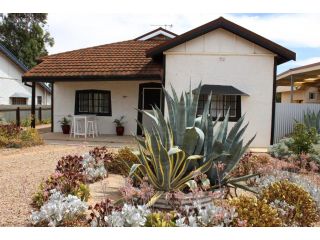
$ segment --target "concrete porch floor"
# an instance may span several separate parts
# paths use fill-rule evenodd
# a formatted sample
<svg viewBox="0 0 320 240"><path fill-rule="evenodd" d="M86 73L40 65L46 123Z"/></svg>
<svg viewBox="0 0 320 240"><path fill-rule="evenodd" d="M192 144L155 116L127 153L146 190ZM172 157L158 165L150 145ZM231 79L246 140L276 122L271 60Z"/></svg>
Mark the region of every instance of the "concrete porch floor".
<svg viewBox="0 0 320 240"><path fill-rule="evenodd" d="M46 144L70 145L78 145L101 146L106 146L115 148L119 148L127 146L128 147L133 148L137 146L135 142L134 137L129 135L124 136L108 135L101 135L95 138L89 137L85 139L84 137L80 137L74 138L67 135L61 133L57 133L47 132L48 133L43 133L41 134ZM263 147L261 148L249 148L249 151L251 151L255 153L266 153L268 149Z"/></svg>
<svg viewBox="0 0 320 240"><path fill-rule="evenodd" d="M110 147L119 148L127 146L128 147L135 147L136 145L135 141L133 136L127 136L129 135L124 136L108 135L99 135L98 137L92 138L91 136L86 138L82 137L77 137L75 138L70 136L66 134L58 133L46 132L48 133L42 133L41 135L43 139L46 144L71 145L82 145L97 146L101 146L101 145Z"/></svg>

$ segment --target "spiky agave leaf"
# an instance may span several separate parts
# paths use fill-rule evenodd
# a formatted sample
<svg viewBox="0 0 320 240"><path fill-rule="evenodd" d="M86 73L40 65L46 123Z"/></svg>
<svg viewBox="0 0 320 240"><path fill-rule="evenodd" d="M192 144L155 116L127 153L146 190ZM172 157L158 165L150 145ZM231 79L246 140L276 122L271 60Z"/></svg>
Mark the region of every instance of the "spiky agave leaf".
<svg viewBox="0 0 320 240"><path fill-rule="evenodd" d="M211 107L211 100L212 94L210 94L206 102L202 116L196 117L199 96L201 88L201 83L195 90L187 92L183 94L179 98L174 88L171 85L172 96L164 89L163 89L168 109L168 121L165 120L160 110L156 108L153 109L153 114L145 113L153 122L152 138L153 147L158 146L154 139L160 139L166 151L170 151L170 147L177 146L187 155L203 155L201 161L190 161L187 169L182 170L182 174L187 175L195 169L206 164L205 169L211 162L211 167L207 170L207 174L210 180L211 184L216 184L218 180L225 183L229 174L238 163L241 157L247 149L254 137L245 144L242 137L248 125L247 123L243 128L244 117L243 115L228 133L229 111L227 113L224 120L217 126L220 116L214 121L212 121L212 116L210 111ZM218 174L214 164L223 163L225 168ZM178 163L173 169L174 174L177 174L180 170ZM169 155L169 160L171 156L176 159L181 157L180 153ZM168 139L169 135L171 136L169 142ZM166 157L164 162L168 162Z"/></svg>
<svg viewBox="0 0 320 240"><path fill-rule="evenodd" d="M187 171L190 164L194 161L199 161L203 157L200 155L190 155L178 147L173 145L173 141L167 140L161 140L163 139L160 135L159 131L164 128L154 127L150 133L146 128L145 131L145 142L143 145L138 142L139 153L137 156L140 163L132 166L130 173L130 177L138 170L147 177L155 189L160 192L166 192L180 189L186 187L185 183L193 178L198 173L205 173L211 166L211 162L206 163L190 172ZM173 138L173 132L167 129L168 138ZM163 142L170 143L170 147L168 150ZM170 129L169 123L166 123L166 127Z"/></svg>

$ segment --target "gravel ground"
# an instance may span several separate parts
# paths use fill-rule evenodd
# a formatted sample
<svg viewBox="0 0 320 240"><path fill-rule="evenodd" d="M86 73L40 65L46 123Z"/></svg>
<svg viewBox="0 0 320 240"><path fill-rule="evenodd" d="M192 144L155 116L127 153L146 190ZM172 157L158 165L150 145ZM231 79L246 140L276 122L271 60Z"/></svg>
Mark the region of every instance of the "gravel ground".
<svg viewBox="0 0 320 240"><path fill-rule="evenodd" d="M20 149L0 149L0 226L28 226L28 218L32 209L30 205L32 195L36 190L42 179L47 178L52 172L53 174L57 162L61 157L70 154L83 154L92 148L85 145L79 146L47 145Z"/></svg>

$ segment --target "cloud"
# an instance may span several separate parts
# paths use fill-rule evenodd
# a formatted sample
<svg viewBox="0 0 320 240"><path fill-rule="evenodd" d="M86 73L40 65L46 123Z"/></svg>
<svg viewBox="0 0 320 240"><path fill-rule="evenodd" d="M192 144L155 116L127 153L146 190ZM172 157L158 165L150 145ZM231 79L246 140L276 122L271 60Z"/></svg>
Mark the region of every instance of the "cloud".
<svg viewBox="0 0 320 240"><path fill-rule="evenodd" d="M252 16L242 16L244 15L236 16L238 15L232 16L230 20L234 20L239 24L265 37L284 45L288 47L305 47L320 48L320 35L318 29L319 24L320 20L320 14L270 14L272 15Z"/></svg>
<svg viewBox="0 0 320 240"><path fill-rule="evenodd" d="M152 25L173 24L173 28L169 30L180 34L205 23L215 19L221 15L232 21L288 48L307 47L316 48L320 48L320 35L318 30L318 24L320 21L320 14L265 14L259 15L247 14L194 14L190 13L186 14L104 14L84 13L54 14L49 13L48 21L50 34L55 38L56 45L52 48L48 48L50 53L54 53L92 46L131 39L143 34L157 27Z"/></svg>

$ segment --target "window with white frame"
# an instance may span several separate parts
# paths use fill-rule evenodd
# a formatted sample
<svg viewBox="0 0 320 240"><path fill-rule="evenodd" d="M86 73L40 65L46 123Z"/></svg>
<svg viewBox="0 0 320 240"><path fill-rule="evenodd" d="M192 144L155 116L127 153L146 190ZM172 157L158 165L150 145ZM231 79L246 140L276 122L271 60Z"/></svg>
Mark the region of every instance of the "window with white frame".
<svg viewBox="0 0 320 240"><path fill-rule="evenodd" d="M229 108L229 120L232 121L237 121L241 116L241 96L235 95L212 95L211 102L211 106L210 110L214 120L218 118L220 115L220 120L223 120ZM198 109L197 114L200 115L202 114L209 95L210 94L200 94L198 104Z"/></svg>

